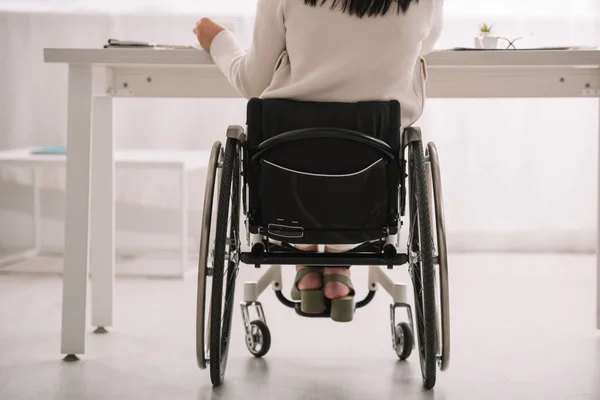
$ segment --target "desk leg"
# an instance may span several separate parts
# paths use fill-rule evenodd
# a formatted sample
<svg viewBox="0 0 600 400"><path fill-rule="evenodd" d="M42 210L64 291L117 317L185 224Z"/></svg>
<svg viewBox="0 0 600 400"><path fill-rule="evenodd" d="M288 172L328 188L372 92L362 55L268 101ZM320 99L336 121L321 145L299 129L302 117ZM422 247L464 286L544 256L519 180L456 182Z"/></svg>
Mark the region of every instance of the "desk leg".
<svg viewBox="0 0 600 400"><path fill-rule="evenodd" d="M33 186L33 230L34 236L33 240L34 244L34 253L37 257L41 249L41 216L40 195L39 172L35 166L32 170Z"/></svg>
<svg viewBox="0 0 600 400"><path fill-rule="evenodd" d="M597 208L597 248L596 255L597 271L596 273L597 277L596 294L597 300L596 304L597 324L597 329L600 329L600 98L599 100L599 118L598 116L599 124L599 129L598 138L599 142L598 153L598 172L597 183L598 187Z"/></svg>
<svg viewBox="0 0 600 400"><path fill-rule="evenodd" d="M180 179L181 195L181 202L180 206L181 218L181 257L180 274L183 279L186 273L189 254L188 253L188 209L188 190L187 171L185 167L181 171Z"/></svg>
<svg viewBox="0 0 600 400"><path fill-rule="evenodd" d="M89 227L91 164L91 120L92 70L90 66L82 65L69 65L68 90L67 146L66 185L65 247L63 275L61 352L68 355L65 360L77 360L76 355L85 353L87 292L89 257Z"/></svg>
<svg viewBox="0 0 600 400"><path fill-rule="evenodd" d="M114 193L114 142L113 119L113 98L105 97L93 97L93 103L92 168L91 205L92 209L91 218L91 258L92 308L92 326L98 327L94 333L107 333L105 328L113 325L114 278L115 268L115 243L114 234L115 230Z"/></svg>

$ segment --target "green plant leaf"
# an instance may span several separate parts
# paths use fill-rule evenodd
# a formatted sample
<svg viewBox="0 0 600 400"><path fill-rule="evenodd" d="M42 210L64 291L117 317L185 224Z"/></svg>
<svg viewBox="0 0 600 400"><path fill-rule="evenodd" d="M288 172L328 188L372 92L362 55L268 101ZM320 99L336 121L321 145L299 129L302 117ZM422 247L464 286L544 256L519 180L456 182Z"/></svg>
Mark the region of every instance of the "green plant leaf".
<svg viewBox="0 0 600 400"><path fill-rule="evenodd" d="M483 23L480 27L480 31L483 33L490 33L492 31L493 25L489 25L489 26L485 23Z"/></svg>

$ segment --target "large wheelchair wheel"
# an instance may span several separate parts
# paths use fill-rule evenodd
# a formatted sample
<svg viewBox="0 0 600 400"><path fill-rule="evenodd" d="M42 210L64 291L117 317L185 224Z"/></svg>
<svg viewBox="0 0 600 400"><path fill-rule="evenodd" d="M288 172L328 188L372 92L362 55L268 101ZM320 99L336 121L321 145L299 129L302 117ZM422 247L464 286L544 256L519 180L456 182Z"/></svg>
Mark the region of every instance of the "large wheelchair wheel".
<svg viewBox="0 0 600 400"><path fill-rule="evenodd" d="M433 259L433 240L431 230L431 225L427 181L424 152L422 140L410 142L408 150L409 171L410 225L408 249L409 261L409 269L413 284L415 300L416 330L424 388L429 389L435 387L437 362L436 347L436 314L435 273Z"/></svg>
<svg viewBox="0 0 600 400"><path fill-rule="evenodd" d="M438 349L438 355L441 370L444 371L449 367L450 357L450 323L449 300L448 267L445 220L439 159L437 149L434 143L428 143L425 154L428 168L427 173L429 187L431 216L433 221L431 226L436 226L435 244L436 256L434 260L437 265L436 278L436 284L439 284L439 290L435 290L440 295L438 301L441 318L436 320L438 339L437 343Z"/></svg>
<svg viewBox="0 0 600 400"><path fill-rule="evenodd" d="M207 317L206 296L206 289L214 268L213 260L209 256L214 250L214 214L213 205L216 191L218 197L221 176L220 171L223 161L223 150L220 142L216 142L212 148L208 166L208 170L206 180L204 204L201 229L199 258L198 263L197 297L196 314L196 349L197 363L199 368L204 369L208 366L210 349L207 331L207 327L210 322Z"/></svg>
<svg viewBox="0 0 600 400"><path fill-rule="evenodd" d="M230 339L233 310L235 286L239 265L240 243L239 225L240 211L240 148L237 140L227 138L222 173L218 206L217 223L215 236L214 267L212 275L212 285L210 319L210 371L211 381L214 386L218 386L222 383L226 368Z"/></svg>

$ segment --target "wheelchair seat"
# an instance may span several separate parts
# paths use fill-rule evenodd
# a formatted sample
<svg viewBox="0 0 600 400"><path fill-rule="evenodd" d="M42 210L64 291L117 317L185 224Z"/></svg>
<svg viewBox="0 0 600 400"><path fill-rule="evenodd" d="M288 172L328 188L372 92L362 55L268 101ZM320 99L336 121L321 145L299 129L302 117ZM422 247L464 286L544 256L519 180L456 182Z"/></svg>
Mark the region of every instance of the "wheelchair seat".
<svg viewBox="0 0 600 400"><path fill-rule="evenodd" d="M249 192L248 214L250 232L288 243L321 244L355 244L378 239L396 233L399 215L398 196L400 173L400 105L397 101L379 102L333 103L304 102L279 99L253 99L248 103L247 120L247 159L244 164Z"/></svg>

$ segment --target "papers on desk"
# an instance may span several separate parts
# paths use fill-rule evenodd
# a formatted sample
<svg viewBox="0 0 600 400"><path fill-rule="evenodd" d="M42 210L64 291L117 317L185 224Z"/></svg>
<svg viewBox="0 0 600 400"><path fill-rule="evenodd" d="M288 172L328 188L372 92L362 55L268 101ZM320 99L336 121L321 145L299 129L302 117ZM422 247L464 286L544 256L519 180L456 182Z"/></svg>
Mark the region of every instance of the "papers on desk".
<svg viewBox="0 0 600 400"><path fill-rule="evenodd" d="M129 41L114 39L109 39L107 44L103 48L126 48L130 49L135 48L145 49L149 48L162 49L194 49L194 46L175 45L161 44L152 44L148 42L136 41Z"/></svg>
<svg viewBox="0 0 600 400"><path fill-rule="evenodd" d="M484 49L478 48L456 47L447 50L450 51L555 51L578 50L594 50L598 47L592 46L569 46L567 47L545 47L527 48L523 48L511 49L513 48L505 49L502 48L498 49Z"/></svg>

